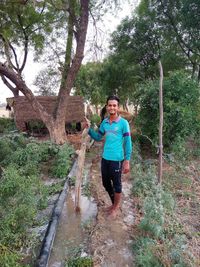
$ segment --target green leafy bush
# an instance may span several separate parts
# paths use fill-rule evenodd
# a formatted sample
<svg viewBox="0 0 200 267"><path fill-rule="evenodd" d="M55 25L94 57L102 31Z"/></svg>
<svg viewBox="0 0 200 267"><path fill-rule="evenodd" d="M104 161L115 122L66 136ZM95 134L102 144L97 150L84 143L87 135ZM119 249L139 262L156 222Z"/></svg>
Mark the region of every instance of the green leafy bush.
<svg viewBox="0 0 200 267"><path fill-rule="evenodd" d="M10 245L10 246L18 248L24 243L26 242L27 230L33 223L37 210L40 206L42 201L47 201L47 196L44 192L44 187L37 176L23 176L20 170L14 165L9 165L4 171L0 183L0 196L1 200L0 211L1 216L0 227L0 243L6 246Z"/></svg>
<svg viewBox="0 0 200 267"><path fill-rule="evenodd" d="M177 72L172 74L167 78L165 78L163 88L164 121L164 126L163 130L164 138L164 145L170 147L171 145L176 143L177 138L182 138L184 141L186 137L196 134L200 131L199 117L200 95L199 85L196 81L189 78L188 77L187 73ZM143 134L149 137L156 143L158 143L159 108L159 85L158 81L151 81L139 87L138 99L140 108L138 116L136 119L137 126L141 129Z"/></svg>
<svg viewBox="0 0 200 267"><path fill-rule="evenodd" d="M6 133L8 132L16 129L14 119L8 118L0 118L0 133Z"/></svg>
<svg viewBox="0 0 200 267"><path fill-rule="evenodd" d="M19 253L17 253L11 250L5 246L4 247L1 243L0 245L0 259L1 267L22 267L21 263L20 265L19 263L20 257Z"/></svg>
<svg viewBox="0 0 200 267"><path fill-rule="evenodd" d="M0 206L0 258L1 266L20 267L21 265L19 260L22 256L19 250L24 247L35 246L32 242L30 236L30 228L38 222L35 221L38 210L46 208L47 204L48 196L61 191L63 186L63 182L50 187L44 185L40 178L40 173L42 164L46 164L50 161L54 163L56 174L61 177L66 177L68 171L71 165L71 156L74 150L67 144L61 146L54 144L49 141L45 142L39 142L32 138L27 139L20 135L10 135L5 137L0 138L0 147L1 151L0 156L1 173L0 186L0 197L1 201Z"/></svg>
<svg viewBox="0 0 200 267"><path fill-rule="evenodd" d="M154 254L153 250L156 245L156 241L150 238L146 237L141 237L135 241L133 245L133 250L136 256L135 258L136 264L136 266L141 267L160 267L164 266L161 262L159 258Z"/></svg>
<svg viewBox="0 0 200 267"><path fill-rule="evenodd" d="M66 177L69 170L71 166L72 162L71 157L74 152L73 148L67 144L63 144L65 145L60 146L57 155L55 156L55 160L54 164L52 168L52 174L56 177L60 178L64 178Z"/></svg>
<svg viewBox="0 0 200 267"><path fill-rule="evenodd" d="M133 183L132 191L135 196L141 196L145 197L156 188L157 179L155 166L152 166L147 169L143 169L142 170L141 165L139 165L137 171L137 176L134 178ZM134 170L131 171L134 173Z"/></svg>
<svg viewBox="0 0 200 267"><path fill-rule="evenodd" d="M48 130L45 125L41 120L36 120L36 119L34 120L30 120L27 124L27 130L32 134L39 134L46 133L44 134L48 133Z"/></svg>

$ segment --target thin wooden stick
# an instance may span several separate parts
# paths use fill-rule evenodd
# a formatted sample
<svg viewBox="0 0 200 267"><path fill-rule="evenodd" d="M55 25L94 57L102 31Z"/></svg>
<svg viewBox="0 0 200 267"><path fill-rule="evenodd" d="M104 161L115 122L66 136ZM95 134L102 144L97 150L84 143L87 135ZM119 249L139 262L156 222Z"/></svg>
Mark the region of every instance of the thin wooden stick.
<svg viewBox="0 0 200 267"><path fill-rule="evenodd" d="M163 165L162 159L163 155L163 70L161 61L159 61L160 76L160 80L159 97L159 109L160 115L159 132L159 162L158 179L158 183L160 184L162 183Z"/></svg>
<svg viewBox="0 0 200 267"><path fill-rule="evenodd" d="M75 192L75 210L76 212L80 212L81 209L80 208L81 190L81 187L83 171L84 166L85 158L86 147L89 140L88 131L88 129L84 129L82 134L81 149L79 150L78 159L78 164L76 174Z"/></svg>

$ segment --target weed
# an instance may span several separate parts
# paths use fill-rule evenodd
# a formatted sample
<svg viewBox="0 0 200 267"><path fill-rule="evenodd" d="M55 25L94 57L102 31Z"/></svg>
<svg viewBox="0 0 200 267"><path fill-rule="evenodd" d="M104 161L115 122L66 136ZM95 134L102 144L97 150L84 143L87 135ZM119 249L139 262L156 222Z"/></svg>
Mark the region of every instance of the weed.
<svg viewBox="0 0 200 267"><path fill-rule="evenodd" d="M84 183L82 189L83 195L87 196L85 197L90 197L91 195L91 184L89 182L85 182L87 183Z"/></svg>
<svg viewBox="0 0 200 267"><path fill-rule="evenodd" d="M75 258L69 259L65 265L65 267L91 267L93 266L93 262L91 258L89 257L77 257Z"/></svg>

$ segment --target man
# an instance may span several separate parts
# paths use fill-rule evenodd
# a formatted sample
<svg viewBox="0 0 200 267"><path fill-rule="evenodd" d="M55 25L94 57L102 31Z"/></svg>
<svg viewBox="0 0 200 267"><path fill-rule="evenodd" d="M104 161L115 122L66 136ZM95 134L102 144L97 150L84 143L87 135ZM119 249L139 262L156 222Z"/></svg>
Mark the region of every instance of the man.
<svg viewBox="0 0 200 267"><path fill-rule="evenodd" d="M130 129L128 121L118 115L119 105L119 98L116 96L111 96L107 98L106 108L107 108L108 117L103 120L97 132L90 128L88 133L94 140L99 141L105 136L105 140L102 158L101 166L102 182L105 189L108 193L112 203L112 205L107 209L111 217L115 218L120 205L121 195L122 190L121 177L122 172L125 174L130 171L130 160L132 149L131 137L130 133Z"/></svg>

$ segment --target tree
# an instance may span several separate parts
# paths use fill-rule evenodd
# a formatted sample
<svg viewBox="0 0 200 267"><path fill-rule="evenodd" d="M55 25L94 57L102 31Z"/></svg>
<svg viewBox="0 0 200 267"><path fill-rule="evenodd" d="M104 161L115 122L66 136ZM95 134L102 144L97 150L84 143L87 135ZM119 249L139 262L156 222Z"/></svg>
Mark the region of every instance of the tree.
<svg viewBox="0 0 200 267"><path fill-rule="evenodd" d="M81 0L79 6L79 2L69 0L69 2L55 1L64 5L69 12L67 18L68 31L64 66L59 94L58 96L54 114L49 114L41 104L37 100L30 89L28 88L21 75L23 69L24 63L20 66L15 56L15 51L7 36L3 32L3 26L2 29L2 40L5 44L5 54L9 61L7 65L1 62L0 65L0 74L10 80L16 87L19 90L24 94L31 104L35 111L39 113L42 120L45 124L49 131L51 140L57 143L64 143L66 134L65 131L65 103L73 85L74 80L82 62L87 30L89 9L89 0ZM20 42L24 42L24 62L28 52L28 46L29 36L33 37L32 35L34 24L31 19L35 20L37 16L45 15L45 18L52 15L52 6L49 7L51 1L38 2L43 6L35 6L31 3L27 2L21 7L19 3L10 5L5 4L5 8L13 8L13 5L17 8L15 16L16 15L17 26L19 26L19 32L22 33L21 39L14 40L20 45ZM76 50L73 59L71 58L72 46L72 41L74 34L77 42ZM16 62L16 66L11 62L9 54L11 48L12 49ZM27 20L21 16L21 11L27 11L28 16ZM14 27L11 20L9 25L14 31ZM36 35L37 39L44 35ZM9 49L8 51L6 50L8 45ZM31 16L33 12L35 16ZM39 22L39 27L41 26ZM45 19L41 22L45 21Z"/></svg>
<svg viewBox="0 0 200 267"><path fill-rule="evenodd" d="M159 15L159 19L161 22L162 28L171 35L174 41L180 48L182 52L187 58L189 62L192 67L192 77L197 77L198 81L200 81L200 22L199 18L200 10L200 2L197 0L177 0L173 1L169 0L164 1L162 0L156 0L152 2L152 8L156 10Z"/></svg>
<svg viewBox="0 0 200 267"><path fill-rule="evenodd" d="M37 94L43 96L56 96L56 93L58 89L57 87L60 81L60 72L59 74L56 70L49 68L51 69L45 69L41 70L39 74L36 78L34 83L39 89L40 90L34 92Z"/></svg>
<svg viewBox="0 0 200 267"><path fill-rule="evenodd" d="M104 104L106 99L106 97L103 92L101 76L102 68L102 63L98 62L90 62L84 65L83 64L76 79L75 84L76 94L84 96L84 99L89 102L97 108L99 104Z"/></svg>
<svg viewBox="0 0 200 267"><path fill-rule="evenodd" d="M45 1L28 1L24 2L20 1L1 1L0 41L4 50L1 50L1 54L6 62L0 61L0 75L7 86L13 91L14 95L18 96L18 90L23 93L30 103L35 111L39 113L42 120L48 128L51 140L57 143L63 143L66 137L65 128L65 103L73 86L74 81L82 62L88 24L89 10L91 8L98 10L102 10L102 6L104 5L104 1L74 0L47 0ZM26 61L28 55L29 47L33 47L38 54L41 54L45 45L45 40L48 40L48 36L53 34L57 29L61 37L64 36L65 51L64 52L64 61L59 67L61 71L61 81L56 105L53 114L49 114L42 105L38 102L36 98L28 87L23 79L23 71ZM25 51L21 65L17 54L17 49ZM106 2L105 6L112 6L115 0ZM54 36L50 41L55 42L57 36ZM63 36L61 34L64 28L66 32ZM73 43L77 43L75 49L73 49Z"/></svg>

